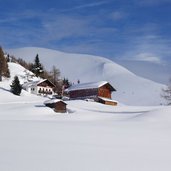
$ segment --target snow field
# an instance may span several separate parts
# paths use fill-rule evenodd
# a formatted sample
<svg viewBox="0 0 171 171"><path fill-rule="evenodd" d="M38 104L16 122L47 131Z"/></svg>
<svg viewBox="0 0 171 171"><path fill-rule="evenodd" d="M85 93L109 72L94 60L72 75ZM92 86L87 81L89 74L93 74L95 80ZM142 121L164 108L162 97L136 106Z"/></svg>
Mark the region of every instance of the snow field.
<svg viewBox="0 0 171 171"><path fill-rule="evenodd" d="M118 107L109 106L97 103L78 100L74 101L66 101L69 112L65 114L57 113L42 104L47 98L35 96L23 91L21 96L15 96L9 92L11 80L3 80L0 84L0 171L92 171L171 171L170 158L171 160L171 107L161 106L129 106L119 103ZM153 96L155 91L159 91L160 85L144 81L140 78L139 83L134 79L130 82L134 75L124 74L129 72L125 70L120 71L116 69L120 76L119 78L124 77L129 83L128 88L132 84L138 93L141 90L145 95L156 87L150 96L143 98L134 93L130 96L129 89L119 96L122 103L126 101L132 103L135 101L134 96L139 100L136 104L144 102L151 104L157 104L161 101L157 96ZM20 67L16 64L10 63L10 68L12 75L18 75L21 81L25 80L24 68ZM97 64L102 66L97 68L98 74L102 68L107 64L102 65L97 58ZM109 77L115 81L111 72L106 72ZM123 98L123 94L129 94L129 98L125 100ZM139 86L140 83L147 86L142 89ZM121 78L117 81L126 85ZM49 51L45 50L45 55L49 55ZM102 62L109 62L107 59ZM53 51L55 56L57 51ZM30 52L28 48L28 57ZM59 55L66 55L61 53Z"/></svg>
<svg viewBox="0 0 171 171"><path fill-rule="evenodd" d="M76 112L67 114L58 114L53 112L52 109L37 105L29 104L12 104L8 111L3 103L0 106L1 110L0 115L0 170L7 171L11 170L16 171L28 170L39 171L54 171L58 170L63 171L75 171L79 170L86 171L102 171L106 170L109 171L118 170L123 171L127 170L134 171L138 170L143 171L149 171L153 170L160 171L170 171L170 163L171 151L170 147L171 141L170 135L171 131L171 117L170 119L171 108L157 107L135 107L127 106L117 107L112 110L100 104L88 104L92 102L73 101L67 106ZM89 105L89 111L87 108Z"/></svg>

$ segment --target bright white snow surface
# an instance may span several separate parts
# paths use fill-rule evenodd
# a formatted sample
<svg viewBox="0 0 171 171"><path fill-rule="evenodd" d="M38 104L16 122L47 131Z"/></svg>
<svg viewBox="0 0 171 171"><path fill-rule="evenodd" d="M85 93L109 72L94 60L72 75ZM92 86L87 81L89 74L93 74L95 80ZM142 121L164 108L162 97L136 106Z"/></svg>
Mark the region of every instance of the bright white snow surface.
<svg viewBox="0 0 171 171"><path fill-rule="evenodd" d="M46 68L51 69L53 65L60 69L62 76L69 79L72 82L77 83L78 78L82 82L80 83L103 81L101 80L108 81L117 91L113 93L113 99L129 105L159 105L164 103L161 97L161 91L164 85L142 78L132 73L125 68L108 59L101 57L89 55L77 54L65 53L54 50L46 49L45 48L27 47L28 48L23 48L7 50L9 54L18 57L22 58L32 63L37 53L39 56L40 60Z"/></svg>
<svg viewBox="0 0 171 171"><path fill-rule="evenodd" d="M68 110L67 114L56 113L51 109L42 105L46 98L31 95L24 91L22 92L21 96L15 96L9 92L9 85L11 80L3 80L0 84L0 171L171 171L171 166L170 162L171 158L171 107L158 106L152 107L126 106L122 105L115 107L92 102L82 101L66 101ZM13 67L13 74L23 75L22 66L15 74L15 67L11 64Z"/></svg>
<svg viewBox="0 0 171 171"><path fill-rule="evenodd" d="M122 171L153 171L171 171L170 161L171 157L171 150L170 146L171 142L171 107L144 107L122 106L115 107L102 105L94 102L78 101L69 101L67 106L70 112L66 114L54 113L54 111L42 104L45 99L36 97L33 95L29 97L27 95L19 97L10 94L0 88L0 170L5 171L78 171L111 171L115 170ZM14 103L10 99L15 99Z"/></svg>

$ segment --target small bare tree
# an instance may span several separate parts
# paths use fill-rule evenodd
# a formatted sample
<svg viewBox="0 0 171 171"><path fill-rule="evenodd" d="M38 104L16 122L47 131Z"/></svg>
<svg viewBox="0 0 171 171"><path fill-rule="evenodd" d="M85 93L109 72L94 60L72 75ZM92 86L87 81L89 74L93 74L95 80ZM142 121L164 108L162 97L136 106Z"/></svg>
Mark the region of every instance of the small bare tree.
<svg viewBox="0 0 171 171"><path fill-rule="evenodd" d="M59 69L58 69L54 66L53 65L51 72L52 77L52 81L54 84L58 84L56 83L59 81L60 73Z"/></svg>
<svg viewBox="0 0 171 171"><path fill-rule="evenodd" d="M9 78L10 76L10 72L8 68L8 64L4 55L4 53L2 47L0 47L0 81L2 81L2 76Z"/></svg>
<svg viewBox="0 0 171 171"><path fill-rule="evenodd" d="M168 105L171 105L171 78L170 81L169 85L165 88L162 89L162 97L167 101Z"/></svg>

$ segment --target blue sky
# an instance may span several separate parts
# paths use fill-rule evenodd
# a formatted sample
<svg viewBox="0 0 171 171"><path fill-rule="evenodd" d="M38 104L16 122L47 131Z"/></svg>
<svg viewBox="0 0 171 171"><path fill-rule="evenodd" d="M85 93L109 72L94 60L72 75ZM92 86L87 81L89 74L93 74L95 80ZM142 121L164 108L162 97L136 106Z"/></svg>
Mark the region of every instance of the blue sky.
<svg viewBox="0 0 171 171"><path fill-rule="evenodd" d="M68 1L60 0L50 0L46 1L38 0L0 0L0 43L3 48L14 48L30 46L44 47L68 52L83 53L99 55L114 59L121 59L149 61L156 63L171 62L171 0L93 0L72 0Z"/></svg>

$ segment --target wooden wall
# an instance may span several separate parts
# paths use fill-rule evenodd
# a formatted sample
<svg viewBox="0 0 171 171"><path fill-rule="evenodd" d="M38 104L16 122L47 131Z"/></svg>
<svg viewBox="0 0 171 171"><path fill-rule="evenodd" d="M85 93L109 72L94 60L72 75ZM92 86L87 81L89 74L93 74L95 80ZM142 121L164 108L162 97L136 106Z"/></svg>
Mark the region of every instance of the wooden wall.
<svg viewBox="0 0 171 171"><path fill-rule="evenodd" d="M63 103L65 102L60 101L59 102L46 104L47 107L54 108L55 113L56 112L65 113L67 110L66 105L68 104Z"/></svg>
<svg viewBox="0 0 171 171"><path fill-rule="evenodd" d="M55 112L65 113L66 111L66 104L62 102L57 102L56 104L55 102L54 109Z"/></svg>
<svg viewBox="0 0 171 171"><path fill-rule="evenodd" d="M87 97L96 97L98 96L111 99L111 92L109 87L105 85L99 88L89 89L80 90L76 90L69 92L69 95L71 99L79 99L77 98L83 99Z"/></svg>
<svg viewBox="0 0 171 171"><path fill-rule="evenodd" d="M106 98L110 98L111 100L111 93L110 89L106 86L105 85L101 87L98 89L98 96Z"/></svg>
<svg viewBox="0 0 171 171"><path fill-rule="evenodd" d="M117 106L117 102L113 101L109 101L98 98L97 101L97 102L108 105Z"/></svg>
<svg viewBox="0 0 171 171"><path fill-rule="evenodd" d="M39 83L38 86L45 87L50 86L48 87L52 87L46 82L41 82L43 83Z"/></svg>
<svg viewBox="0 0 171 171"><path fill-rule="evenodd" d="M71 99L82 98L92 96L97 96L98 92L98 89L87 89L83 90L79 90L71 91L69 94Z"/></svg>
<svg viewBox="0 0 171 171"><path fill-rule="evenodd" d="M49 87L54 88L54 85L50 82L47 80L45 81L44 81L38 84L37 86L45 87Z"/></svg>
<svg viewBox="0 0 171 171"><path fill-rule="evenodd" d="M105 104L108 105L117 106L117 102L105 101Z"/></svg>

